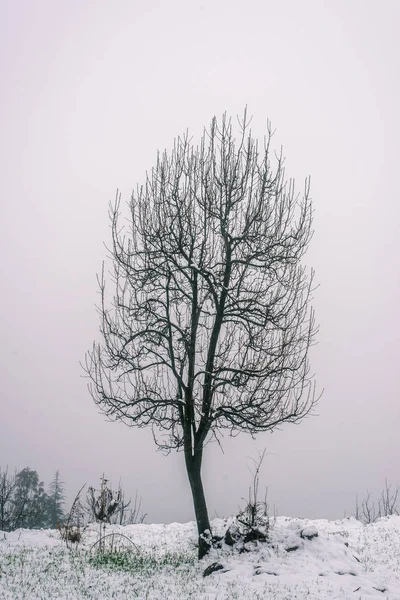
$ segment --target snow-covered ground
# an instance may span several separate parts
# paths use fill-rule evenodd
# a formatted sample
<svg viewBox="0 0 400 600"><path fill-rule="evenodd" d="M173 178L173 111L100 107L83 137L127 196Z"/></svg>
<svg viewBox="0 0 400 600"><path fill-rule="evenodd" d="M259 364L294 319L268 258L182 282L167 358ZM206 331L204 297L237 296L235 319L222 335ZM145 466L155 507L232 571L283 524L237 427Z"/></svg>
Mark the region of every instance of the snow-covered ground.
<svg viewBox="0 0 400 600"><path fill-rule="evenodd" d="M224 545L200 562L196 560L196 533L194 523L161 525L141 524L122 527L109 525L107 532L123 533L125 537L107 537L107 544L119 545L120 552L112 556L110 565L105 563L105 555L101 559L93 546L98 536L98 526L89 526L78 549L67 550L57 531L41 531L20 530L10 533L0 533L0 598L8 600L48 600L107 599L213 600L217 599L322 600L326 599L351 600L400 600L400 517L383 518L374 524L365 526L352 518L334 522L277 517L271 529L269 542L255 547L249 552L239 553ZM215 519L212 524L214 534L223 534L232 520ZM207 577L203 577L203 570L214 561L220 563L223 568ZM305 527L318 530L318 536L310 540L301 538L300 533Z"/></svg>

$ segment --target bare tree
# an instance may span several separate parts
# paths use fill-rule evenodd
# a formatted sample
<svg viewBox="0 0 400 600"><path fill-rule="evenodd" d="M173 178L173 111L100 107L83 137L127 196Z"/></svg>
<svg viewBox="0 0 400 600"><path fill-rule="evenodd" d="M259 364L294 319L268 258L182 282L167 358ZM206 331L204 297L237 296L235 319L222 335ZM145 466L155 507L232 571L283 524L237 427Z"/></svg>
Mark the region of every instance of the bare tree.
<svg viewBox="0 0 400 600"><path fill-rule="evenodd" d="M236 521L245 528L244 531L244 541L259 540L265 541L267 538L270 524L269 515L269 508L267 500L268 490L266 487L263 501L259 499L259 487L260 473L266 454L266 449L261 452L258 453L258 460L252 458L253 467L248 467L252 477L252 483L249 488L247 501L244 509L239 511L239 513L236 517Z"/></svg>
<svg viewBox="0 0 400 600"><path fill-rule="evenodd" d="M117 193L115 204L111 204L112 244L111 250L113 294L109 297L104 266L99 280L102 344L96 343L86 357L85 369L91 379L90 390L94 400L108 418L140 427L151 426L156 444L163 450L183 449L193 500L199 536L199 557L209 550L210 526L201 475L204 443L221 430L246 431L252 434L273 429L286 422L297 423L310 412L316 401L315 389L309 369L308 351L316 332L313 312L310 306L313 276L301 262L312 234L312 208L307 179L303 195L296 194L293 180L285 181L282 155L276 156L270 150L272 132L270 125L262 148L252 136L245 111L236 141L232 121L224 115L220 124L215 117L196 147L187 134L176 140L172 152L160 154L144 185L136 189L129 202L129 229L121 228L121 196Z"/></svg>
<svg viewBox="0 0 400 600"><path fill-rule="evenodd" d="M126 500L125 498L125 494L120 483L118 492L121 498L119 508L109 521L114 524L125 525L141 523L144 523L147 516L147 513L142 512L142 497L139 497L138 493L136 490L133 506L132 503L132 499Z"/></svg>
<svg viewBox="0 0 400 600"><path fill-rule="evenodd" d="M400 492L400 488L398 485L392 492L392 486L388 482L386 477L385 479L385 486L381 493L380 502L380 509L383 516L387 516L398 515L398 499Z"/></svg>
<svg viewBox="0 0 400 600"><path fill-rule="evenodd" d="M376 506L374 500L373 502L371 493L367 490L365 498L361 501L361 510L357 507L355 512L361 516L360 520L366 524L370 524L376 522L377 519L381 517L381 508L380 503Z"/></svg>
<svg viewBox="0 0 400 600"><path fill-rule="evenodd" d="M16 486L16 470L13 474L9 474L7 466L3 471L0 467L0 531L10 531L13 527L15 507L14 506L14 497Z"/></svg>
<svg viewBox="0 0 400 600"><path fill-rule="evenodd" d="M100 489L98 490L92 487L88 487L87 500L87 511L89 514L89 518L95 519L99 524L99 530L100 534L99 539L99 549L104 551L104 542L106 523L111 523L112 516L118 513L123 501L121 487L116 493L107 485L108 481L103 474L101 481Z"/></svg>
<svg viewBox="0 0 400 600"><path fill-rule="evenodd" d="M65 541L68 548L71 548L71 544L80 543L82 536L81 526L83 525L84 515L84 509L81 500L81 494L86 485L85 483L80 489L76 495L66 519L64 523L57 524L62 538Z"/></svg>
<svg viewBox="0 0 400 600"><path fill-rule="evenodd" d="M123 523L127 525L132 524L144 523L148 513L142 512L142 497L138 497L138 493L136 492L133 505Z"/></svg>
<svg viewBox="0 0 400 600"><path fill-rule="evenodd" d="M388 483L387 477L385 480L385 487L382 489L379 500L375 503L370 492L367 490L366 495L362 500L360 505L357 493L354 517L365 524L370 524L375 522L380 518L394 515L398 515L398 500L400 492L400 486L396 486L396 488L392 490L392 485Z"/></svg>
<svg viewBox="0 0 400 600"><path fill-rule="evenodd" d="M131 503L131 498L127 501L125 498L125 494L120 481L117 494L119 498L119 501L117 509L110 517L109 522L113 524L117 524L122 525L126 524L126 518L127 512L130 507Z"/></svg>
<svg viewBox="0 0 400 600"><path fill-rule="evenodd" d="M90 487L88 489L86 501L87 510L90 519L93 519L101 523L110 523L113 515L116 514L121 506L122 498L122 492L120 488L116 493L107 485L108 481L103 474L101 478L100 490Z"/></svg>

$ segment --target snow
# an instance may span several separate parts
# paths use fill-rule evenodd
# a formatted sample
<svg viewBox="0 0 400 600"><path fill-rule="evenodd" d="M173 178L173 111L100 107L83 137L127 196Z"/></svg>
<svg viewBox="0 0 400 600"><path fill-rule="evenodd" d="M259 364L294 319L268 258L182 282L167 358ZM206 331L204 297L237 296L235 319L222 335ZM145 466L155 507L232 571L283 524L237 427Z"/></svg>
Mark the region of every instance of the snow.
<svg viewBox="0 0 400 600"><path fill-rule="evenodd" d="M107 526L107 534L124 534L107 537L107 543L119 546L119 552L130 557L124 567L94 564L99 530L96 524L90 525L84 532L81 545L69 551L55 530L18 530L11 533L0 532L0 598L6 600L76 600L81 599L106 600L110 599L205 600L252 599L295 600L347 600L400 600L400 517L391 516L370 525L364 525L352 518L333 522L281 517L272 520L268 543L248 544L248 552L240 553L224 544L200 562L196 559L196 529L194 523L144 524L125 526ZM217 519L212 522L213 535L223 535L233 519ZM204 578L203 570L216 561L223 567Z"/></svg>
<svg viewBox="0 0 400 600"><path fill-rule="evenodd" d="M302 538L311 539L314 537L318 536L318 532L317 528L313 525L308 525L302 529L300 534Z"/></svg>

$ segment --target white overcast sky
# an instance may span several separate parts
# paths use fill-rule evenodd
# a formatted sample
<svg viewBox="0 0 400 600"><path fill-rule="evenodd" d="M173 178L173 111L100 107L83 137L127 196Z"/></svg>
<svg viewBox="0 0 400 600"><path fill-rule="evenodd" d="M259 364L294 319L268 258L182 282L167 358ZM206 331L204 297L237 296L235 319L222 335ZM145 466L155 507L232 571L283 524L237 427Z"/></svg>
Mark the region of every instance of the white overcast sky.
<svg viewBox="0 0 400 600"><path fill-rule="evenodd" d="M400 2L396 0L213 0L0 0L0 201L1 294L0 299L0 466L33 467L47 483L58 468L70 495L84 483L96 485L103 470L117 486L120 476L128 493L140 492L149 521L184 521L194 518L182 455L162 456L154 447L151 432L105 422L87 392L79 364L98 332L96 273L105 255L104 242L109 241L108 204L119 187L126 199L154 163L157 149L168 148L187 127L196 138L213 115L241 113L246 103L253 118L253 134L263 136L267 118L273 122L276 149L283 145L288 175L295 177L300 190L307 175L311 175L315 234L306 260L316 271L315 310L320 327L319 344L311 351L312 364L320 389L326 389L316 417L273 434L225 440L223 455L217 445L208 446L203 467L210 516L232 514L248 489L247 458L266 446L269 455L261 478L280 514L335 518L352 511L356 492L380 492L385 479L400 484L400 397L399 393L400 215L399 181L400 97Z"/></svg>

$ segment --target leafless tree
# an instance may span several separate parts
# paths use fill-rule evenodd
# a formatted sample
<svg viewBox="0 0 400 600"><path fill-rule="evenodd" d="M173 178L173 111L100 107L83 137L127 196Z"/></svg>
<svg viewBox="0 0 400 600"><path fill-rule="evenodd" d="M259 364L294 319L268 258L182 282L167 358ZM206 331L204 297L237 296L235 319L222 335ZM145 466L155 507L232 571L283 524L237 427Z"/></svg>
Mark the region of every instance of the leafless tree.
<svg viewBox="0 0 400 600"><path fill-rule="evenodd" d="M361 516L360 520L364 523L369 524L374 523L377 519L381 517L381 509L379 501L377 507L375 503L372 499L371 493L368 490L365 497L361 503L361 509L357 508L355 512Z"/></svg>
<svg viewBox="0 0 400 600"><path fill-rule="evenodd" d="M108 485L108 481L103 474L101 478L101 484L98 490L89 486L86 500L87 510L90 519L96 520L99 524L99 548L102 552L104 549L104 540L106 527L106 523L111 523L112 516L118 514L118 510L122 508L122 492L121 488L116 492L112 490Z"/></svg>
<svg viewBox="0 0 400 600"><path fill-rule="evenodd" d="M122 488L121 482L120 482L117 494L118 494L119 500L118 506L116 511L110 516L109 522L112 524L117 524L122 525L126 524L126 518L127 512L131 505L131 498L127 501L125 498L125 494Z"/></svg>
<svg viewBox="0 0 400 600"><path fill-rule="evenodd" d="M372 494L367 490L366 495L362 500L360 505L357 493L354 517L365 524L370 524L376 522L381 517L385 517L393 515L398 515L398 500L400 492L400 487L396 485L396 488L392 489L392 485L388 483L387 478L385 480L385 486L382 490L379 499L376 503L372 498Z"/></svg>
<svg viewBox="0 0 400 600"><path fill-rule="evenodd" d="M386 477L385 482L385 486L381 493L380 502L380 509L382 516L387 516L398 515L398 499L400 492L400 488L398 485L392 492L392 486L388 482Z"/></svg>
<svg viewBox="0 0 400 600"><path fill-rule="evenodd" d="M0 531L9 531L13 528L15 507L14 506L14 495L17 483L16 480L16 470L12 475L8 471L8 466L3 471L0 467Z"/></svg>
<svg viewBox="0 0 400 600"><path fill-rule="evenodd" d="M111 517L111 523L123 525L142 523L145 521L147 514L142 511L142 497L139 496L137 491L134 498L133 506L132 503L132 498L127 501L125 499L125 495L121 487L119 488L121 495L121 503L119 508L113 519Z"/></svg>
<svg viewBox="0 0 400 600"><path fill-rule="evenodd" d="M58 528L61 535L61 539L65 541L68 548L71 549L71 544L80 543L82 536L82 528L84 517L84 509L81 500L81 494L86 485L85 483L79 490L75 497L70 510L67 516L66 520L63 524L59 524Z"/></svg>
<svg viewBox="0 0 400 600"><path fill-rule="evenodd" d="M355 520L361 521L361 513L359 501L358 494L356 494L355 508L354 517L357 519ZM345 514L346 516L346 512L345 510Z"/></svg>
<svg viewBox="0 0 400 600"><path fill-rule="evenodd" d="M84 367L91 379L90 390L94 400L108 418L140 427L151 426L156 443L163 450L182 449L192 493L199 536L199 557L209 550L210 526L201 475L204 443L224 428L231 432L246 431L251 434L274 429L286 422L297 423L311 411L316 401L315 388L309 368L308 351L316 332L313 312L310 306L313 276L301 262L312 234L312 207L307 179L303 195L296 194L293 181L285 179L282 155L275 155L270 148L272 133L270 124L262 146L252 136L246 111L236 140L232 121L225 114L219 124L215 117L196 147L187 134L176 140L172 152L160 154L144 185L136 189L129 202L129 229L121 226L121 198L118 193L109 210L112 228L111 277L114 292L109 296L104 265L99 281L102 343L96 343L87 355Z"/></svg>
<svg viewBox="0 0 400 600"><path fill-rule="evenodd" d="M122 498L122 492L120 488L116 493L108 486L108 480L102 475L101 480L100 489L96 489L92 487L88 488L86 500L86 506L89 518L97 521L101 523L110 523L112 516L116 514L121 506Z"/></svg>
<svg viewBox="0 0 400 600"><path fill-rule="evenodd" d="M260 524L267 534L269 527L269 506L267 500L268 492L268 488L265 488L264 499L259 501L259 490L260 472L266 456L266 448L263 452L258 454L258 459L251 458L252 467L248 466L250 472L252 476L252 483L249 488L247 501L244 509L240 511L236 518L239 523L247 528L247 535L257 532Z"/></svg>

